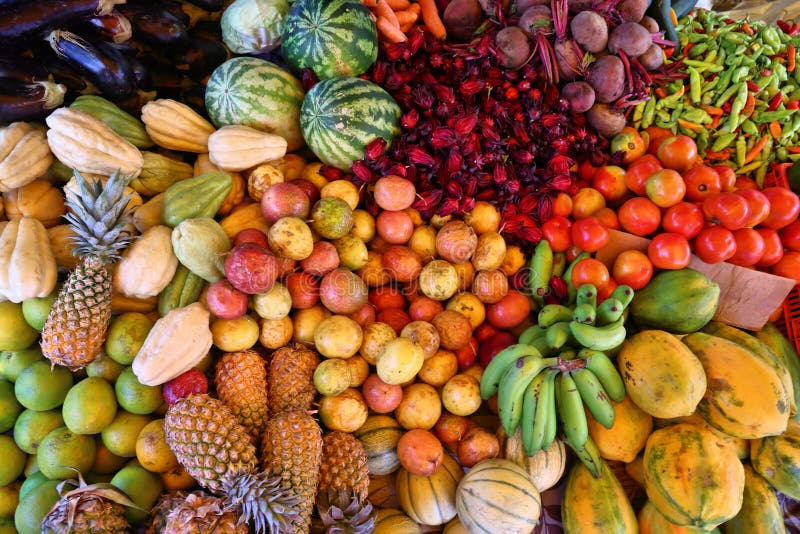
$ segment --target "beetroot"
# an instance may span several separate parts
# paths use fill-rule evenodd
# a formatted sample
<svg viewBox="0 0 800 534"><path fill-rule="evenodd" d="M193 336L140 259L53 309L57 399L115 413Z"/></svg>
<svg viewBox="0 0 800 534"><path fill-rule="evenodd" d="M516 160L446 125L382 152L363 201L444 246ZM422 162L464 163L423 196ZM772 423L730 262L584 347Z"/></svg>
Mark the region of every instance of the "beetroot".
<svg viewBox="0 0 800 534"><path fill-rule="evenodd" d="M165 383L162 387L162 395L167 405L171 405L180 400L192 394L204 394L208 392L208 381L204 373L197 369L193 368L183 373L177 377Z"/></svg>
<svg viewBox="0 0 800 534"><path fill-rule="evenodd" d="M615 101L623 95L625 90L625 69L624 64L619 57L613 55L609 55L598 58L589 68L587 79L595 92L595 97L597 102L608 103Z"/></svg>
<svg viewBox="0 0 800 534"><path fill-rule="evenodd" d="M615 54L621 51L630 57L636 57L642 54L649 48L652 43L652 38L649 31L637 22L624 22L613 29L609 37L607 46L610 53Z"/></svg>
<svg viewBox="0 0 800 534"><path fill-rule="evenodd" d="M484 13L478 0L453 0L446 7L442 15L442 20L445 26L448 36L459 41L469 41L472 37L474 33L480 26L484 19Z"/></svg>
<svg viewBox="0 0 800 534"><path fill-rule="evenodd" d="M495 38L498 54L504 67L511 69L515 69L521 67L528 59L531 53L531 49L528 37L524 31L519 27L515 26L509 26L499 31Z"/></svg>
<svg viewBox="0 0 800 534"><path fill-rule="evenodd" d="M280 268L276 257L266 249L254 243L243 243L233 248L226 259L224 266L226 277L233 287L247 294L254 294L266 292L271 288L278 277Z"/></svg>
<svg viewBox="0 0 800 534"><path fill-rule="evenodd" d="M581 45L584 50L592 53L596 53L605 49L608 42L608 27L604 18L599 14L593 11L588 10L577 13L570 22L570 29L574 40Z"/></svg>
<svg viewBox="0 0 800 534"><path fill-rule="evenodd" d="M582 81L576 81L565 84L562 88L561 94L569 102L570 110L577 113L583 113L589 110L595 102L595 91L589 83Z"/></svg>

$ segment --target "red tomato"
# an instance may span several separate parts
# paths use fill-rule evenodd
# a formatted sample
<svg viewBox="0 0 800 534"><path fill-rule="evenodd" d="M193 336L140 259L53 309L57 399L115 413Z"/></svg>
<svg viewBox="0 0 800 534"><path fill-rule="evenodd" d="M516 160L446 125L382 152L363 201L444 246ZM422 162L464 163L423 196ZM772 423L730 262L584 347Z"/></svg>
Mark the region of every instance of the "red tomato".
<svg viewBox="0 0 800 534"><path fill-rule="evenodd" d="M625 179L626 171L618 166L608 165L599 168L592 178L591 184L593 188L599 191L607 203L613 204L620 201L627 194L628 190Z"/></svg>
<svg viewBox="0 0 800 534"><path fill-rule="evenodd" d="M608 298L619 285L614 278L610 278L608 283L602 289L598 290L597 295L597 302L598 304Z"/></svg>
<svg viewBox="0 0 800 534"><path fill-rule="evenodd" d="M738 189L733 192L739 195L747 200L749 211L749 215L744 225L746 227L753 227L759 224L765 220L769 214L770 210L770 204L767 196L757 189Z"/></svg>
<svg viewBox="0 0 800 534"><path fill-rule="evenodd" d="M561 252L566 250L571 246L572 242L571 231L572 223L566 216L554 215L544 222L541 227L542 234L549 244L552 250L556 252Z"/></svg>
<svg viewBox="0 0 800 534"><path fill-rule="evenodd" d="M629 165L625 173L625 183L628 189L632 191L639 196L646 196L645 185L648 178L655 172L662 169L663 167L656 157L651 154L646 154Z"/></svg>
<svg viewBox="0 0 800 534"><path fill-rule="evenodd" d="M771 268L772 273L776 275L792 279L800 283L800 252L790 250L785 252L783 258Z"/></svg>
<svg viewBox="0 0 800 534"><path fill-rule="evenodd" d="M634 235L645 236L654 232L659 228L661 221L661 211L652 201L644 197L635 197L624 202L618 209L618 216L621 228Z"/></svg>
<svg viewBox="0 0 800 534"><path fill-rule="evenodd" d="M800 251L800 220L795 220L781 229L779 233L783 246L791 250Z"/></svg>
<svg viewBox="0 0 800 534"><path fill-rule="evenodd" d="M721 191L731 191L735 188L735 184L737 177L734 170L730 167L725 165L716 165L711 168L718 173L720 180Z"/></svg>
<svg viewBox="0 0 800 534"><path fill-rule="evenodd" d="M599 168L592 165L590 161L587 159L580 163L578 169L578 174L581 179L587 181L585 182L590 182Z"/></svg>
<svg viewBox="0 0 800 534"><path fill-rule="evenodd" d="M609 231L595 216L590 216L578 220L574 222L571 228L571 232L572 242L582 250L589 252L595 252L607 244L609 240Z"/></svg>
<svg viewBox="0 0 800 534"><path fill-rule="evenodd" d="M571 275L573 285L577 288L584 284L589 283L594 285L598 291L605 287L609 282L610 274L605 264L598 260L593 258L585 258L574 265Z"/></svg>
<svg viewBox="0 0 800 534"><path fill-rule="evenodd" d="M720 226L709 226L700 231L693 241L694 249L694 253L703 261L710 264L724 262L736 252L736 243L732 231Z"/></svg>
<svg viewBox="0 0 800 534"><path fill-rule="evenodd" d="M606 206L605 199L600 192L595 189L590 187L578 189L576 194L572 198L572 211L571 216L575 220L589 216L599 209Z"/></svg>
<svg viewBox="0 0 800 534"><path fill-rule="evenodd" d="M664 139L671 137L674 135L670 129L654 126L650 126L644 130L649 135L648 153L655 155L659 146Z"/></svg>
<svg viewBox="0 0 800 534"><path fill-rule="evenodd" d="M593 214L606 228L619 230L620 228L619 220L616 211L609 207L605 207L600 209Z"/></svg>
<svg viewBox="0 0 800 534"><path fill-rule="evenodd" d="M646 196L658 206L662 208L667 208L676 204L682 200L686 192L686 186L680 173L671 169L662 169L654 173L648 178L645 186L646 192Z"/></svg>
<svg viewBox="0 0 800 534"><path fill-rule="evenodd" d="M744 175L740 175L735 178L735 180L733 189L757 189L759 188L757 183L754 179Z"/></svg>
<svg viewBox="0 0 800 534"><path fill-rule="evenodd" d="M730 263L741 266L753 266L762 258L765 250L765 246L763 238L754 228L742 228L733 231L734 239L736 243L736 252L727 261Z"/></svg>
<svg viewBox="0 0 800 534"><path fill-rule="evenodd" d="M611 153L613 154L619 151L623 152L622 162L628 164L644 154L648 148L648 144L645 139L635 128L630 127L626 127L612 138L610 146Z"/></svg>
<svg viewBox="0 0 800 534"><path fill-rule="evenodd" d="M688 241L685 236L676 233L666 232L657 235L653 237L648 246L647 254L654 267L662 269L681 269L687 266L691 259L691 248Z"/></svg>
<svg viewBox="0 0 800 534"><path fill-rule="evenodd" d="M636 290L640 289L646 285L652 277L654 270L653 265L647 255L637 250L626 250L619 254L614 261L612 268L612 275L614 280L619 284L627 285Z"/></svg>
<svg viewBox="0 0 800 534"><path fill-rule="evenodd" d="M666 210L662 217L661 226L665 231L682 234L688 239L694 238L702 229L705 224L705 222L701 208L697 204L689 202L679 202Z"/></svg>
<svg viewBox="0 0 800 534"><path fill-rule="evenodd" d="M721 181L719 173L711 167L704 165L695 165L682 174L686 188L685 199L691 201L700 201L710 194L722 191Z"/></svg>
<svg viewBox="0 0 800 534"><path fill-rule="evenodd" d="M764 252L761 258L756 264L757 267L768 267L773 265L779 261L783 257L784 251L783 244L777 231L767 228L756 228L755 230L760 234L764 242Z"/></svg>
<svg viewBox="0 0 800 534"><path fill-rule="evenodd" d="M486 318L488 322L497 328L502 329L510 329L522 323L528 316L531 310L530 303L527 297L522 293L518 291L510 289L506 295L501 300L486 307Z"/></svg>
<svg viewBox="0 0 800 534"><path fill-rule="evenodd" d="M778 230L786 226L795 221L800 213L800 199L792 190L782 187L769 187L762 190L762 193L768 198L770 205L770 211L768 216L761 224L762 226Z"/></svg>
<svg viewBox="0 0 800 534"><path fill-rule="evenodd" d="M685 135L677 135L663 140L659 145L656 154L659 160L664 167L681 172L685 171L692 167L698 154L696 142L691 138Z"/></svg>
<svg viewBox="0 0 800 534"><path fill-rule="evenodd" d="M749 217L749 205L744 197L738 194L731 192L721 192L710 195L703 200L702 207L705 219L712 224L721 225L730 230L743 228Z"/></svg>

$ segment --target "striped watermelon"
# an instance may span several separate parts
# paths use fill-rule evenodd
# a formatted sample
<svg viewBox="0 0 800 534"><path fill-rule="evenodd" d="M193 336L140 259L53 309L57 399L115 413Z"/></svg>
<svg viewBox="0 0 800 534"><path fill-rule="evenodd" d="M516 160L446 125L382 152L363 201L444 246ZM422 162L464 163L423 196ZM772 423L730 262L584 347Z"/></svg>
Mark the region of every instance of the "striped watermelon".
<svg viewBox="0 0 800 534"><path fill-rule="evenodd" d="M282 36L282 51L287 64L296 71L306 68L312 69L320 80L340 76L358 76L370 68L376 62L378 50L378 38L375 24L368 9L358 0L302 0L294 3L287 14L284 24Z"/></svg>
<svg viewBox="0 0 800 534"><path fill-rule="evenodd" d="M324 80L318 83L306 94L301 107L300 124L303 136L309 147L324 164L343 170L348 171L355 160L363 159L365 146L378 137L385 139L388 144L399 131L400 108L391 95L377 85L369 81L352 77L338 77Z"/></svg>
<svg viewBox="0 0 800 534"><path fill-rule="evenodd" d="M274 64L262 59L250 57L236 57L223 63L214 70L207 84L205 102L209 116L216 127L231 125L245 125L256 129L273 133L285 138L288 144L287 151L293 151L303 146L303 137L300 131L299 116L304 94L300 81L286 71Z"/></svg>

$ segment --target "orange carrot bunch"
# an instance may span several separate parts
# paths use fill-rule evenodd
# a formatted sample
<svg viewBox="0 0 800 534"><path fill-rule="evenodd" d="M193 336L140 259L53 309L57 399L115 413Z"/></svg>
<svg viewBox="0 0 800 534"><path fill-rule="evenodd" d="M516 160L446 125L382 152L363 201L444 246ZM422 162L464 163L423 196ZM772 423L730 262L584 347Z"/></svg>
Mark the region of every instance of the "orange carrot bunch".
<svg viewBox="0 0 800 534"><path fill-rule="evenodd" d="M442 39L446 38L446 31L437 7L435 0L418 0L414 1L408 0L361 0L364 5L369 8L375 18L378 32L382 40L387 43L397 43L406 41L408 32L417 24L421 23L438 38Z"/></svg>

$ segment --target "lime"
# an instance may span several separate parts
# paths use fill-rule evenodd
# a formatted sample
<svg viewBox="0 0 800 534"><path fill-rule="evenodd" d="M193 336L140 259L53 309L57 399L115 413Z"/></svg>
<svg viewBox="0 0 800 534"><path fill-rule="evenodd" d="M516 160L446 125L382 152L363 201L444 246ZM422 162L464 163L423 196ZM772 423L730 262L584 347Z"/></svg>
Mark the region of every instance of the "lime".
<svg viewBox="0 0 800 534"><path fill-rule="evenodd" d="M163 489L163 483L158 475L150 472L140 466L125 466L111 479L111 484L126 493L135 504L144 510L151 510ZM130 523L140 523L147 518L148 513L145 511L128 508L125 515Z"/></svg>
<svg viewBox="0 0 800 534"><path fill-rule="evenodd" d="M21 483L20 481L16 481L0 487L0 518L4 519L9 518L13 518L14 512L19 502L19 498Z"/></svg>
<svg viewBox="0 0 800 534"><path fill-rule="evenodd" d="M126 458L114 454L106 447L102 440L101 436L95 436L96 446L96 450L95 461L91 468L91 473L106 475L111 475L123 467L127 460Z"/></svg>
<svg viewBox="0 0 800 534"><path fill-rule="evenodd" d="M32 363L44 359L39 346L35 345L28 348L15 351L3 351L0 355L0 376L12 382L15 382L19 374Z"/></svg>
<svg viewBox="0 0 800 534"><path fill-rule="evenodd" d="M102 474L89 471L84 477L87 484L99 484L97 483L109 484L112 478L113 478L112 474Z"/></svg>
<svg viewBox="0 0 800 534"><path fill-rule="evenodd" d="M0 486L3 486L16 480L23 472L27 458L27 454L18 447L14 441L13 437L8 435L0 435L0 456L3 460L0 464Z"/></svg>
<svg viewBox="0 0 800 534"><path fill-rule="evenodd" d="M74 433L64 426L53 430L45 436L40 445L37 454L39 467L42 473L50 479L68 479L77 477L76 470L81 473L88 472L94 462L96 450L95 440L93 436Z"/></svg>
<svg viewBox="0 0 800 534"><path fill-rule="evenodd" d="M55 290L45 297L36 297L23 301L22 306L22 312L26 321L30 326L38 331L42 330L48 316L54 300L57 294L57 290Z"/></svg>
<svg viewBox="0 0 800 534"><path fill-rule="evenodd" d="M178 461L166 441L164 426L164 419L156 419L144 427L137 438L136 447L136 455L141 465L151 472L162 473L179 466Z"/></svg>
<svg viewBox="0 0 800 534"><path fill-rule="evenodd" d="M100 432L110 424L114 419L117 409L116 399L113 387L105 379L97 377L89 377L75 384L66 395L62 408L62 414L66 425L72 432L82 434L95 434Z"/></svg>
<svg viewBox="0 0 800 534"><path fill-rule="evenodd" d="M26 464L23 472L23 476L28 477L35 473L40 472L38 464L38 455L34 454L28 454Z"/></svg>
<svg viewBox="0 0 800 534"><path fill-rule="evenodd" d="M27 408L39 411L46 411L60 406L73 383L73 376L66 367L56 366L51 370L50 362L43 360L32 363L19 374L15 383L15 394L19 402Z"/></svg>
<svg viewBox="0 0 800 534"><path fill-rule="evenodd" d="M23 410L23 406L18 402L14 394L14 385L10 382L6 380L0 379L0 433L7 431L13 427L19 415Z"/></svg>
<svg viewBox="0 0 800 534"><path fill-rule="evenodd" d="M116 397L120 407L134 414L150 414L160 407L163 401L161 386L147 386L139 382L131 367L127 367L119 376L115 384Z"/></svg>
<svg viewBox="0 0 800 534"><path fill-rule="evenodd" d="M121 372L125 369L124 365L117 362L106 355L105 352L101 352L99 356L89 363L85 369L87 376L93 377L94 376L102 378L111 383L115 382Z"/></svg>
<svg viewBox="0 0 800 534"><path fill-rule="evenodd" d="M136 441L139 433L153 418L147 415L133 414L124 410L119 409L113 422L101 432L101 437L103 444L107 447L109 451L118 456L128 458L136 456Z"/></svg>
<svg viewBox="0 0 800 534"><path fill-rule="evenodd" d="M59 498L57 487L60 481L56 480L46 480L28 491L25 495L20 497L20 502L15 512L14 520L17 531L21 534L40 534L42 520Z"/></svg>
<svg viewBox="0 0 800 534"><path fill-rule="evenodd" d="M25 478L22 482L19 492L19 496L20 500L24 498L26 494L39 485L44 482L50 480L43 474L39 471L36 472Z"/></svg>
<svg viewBox="0 0 800 534"><path fill-rule="evenodd" d="M127 312L116 317L109 326L105 346L106 354L114 360L124 365L130 365L133 361L154 323L147 315L136 312Z"/></svg>
<svg viewBox="0 0 800 534"><path fill-rule="evenodd" d="M13 433L15 441L20 448L28 454L35 455L42 440L48 433L54 429L64 425L61 410L56 409L42 412L26 409L19 416L15 424Z"/></svg>
<svg viewBox="0 0 800 534"><path fill-rule="evenodd" d="M17 350L27 348L37 339L39 332L28 324L25 320L22 310L22 305L8 301L0 302L0 350Z"/></svg>

